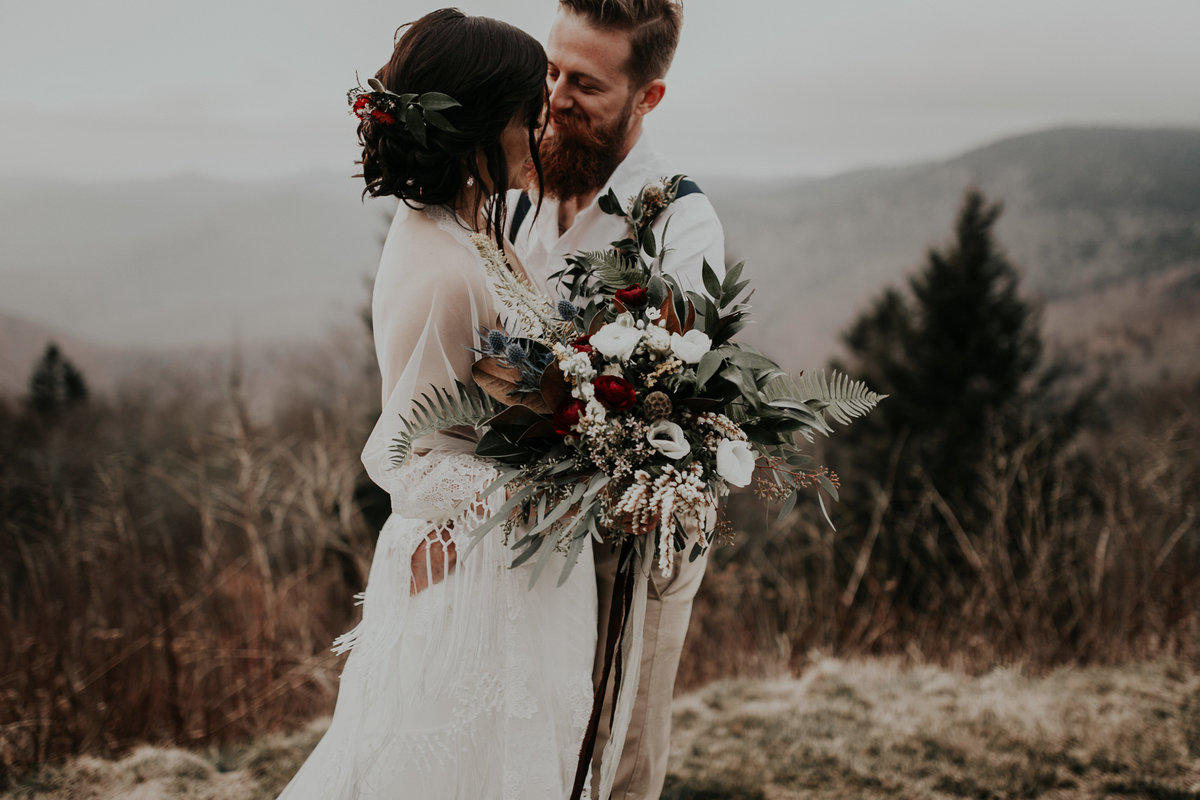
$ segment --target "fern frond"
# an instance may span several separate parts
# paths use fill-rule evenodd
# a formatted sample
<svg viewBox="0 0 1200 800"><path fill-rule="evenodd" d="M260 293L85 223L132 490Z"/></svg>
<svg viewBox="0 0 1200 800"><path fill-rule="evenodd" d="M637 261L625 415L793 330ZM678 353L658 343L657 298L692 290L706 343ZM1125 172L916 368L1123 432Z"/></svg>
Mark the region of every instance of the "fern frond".
<svg viewBox="0 0 1200 800"><path fill-rule="evenodd" d="M613 291L624 288L632 283L645 281L644 271L635 267L631 267L628 261L614 248L602 251L584 251L579 255L587 261L597 279L608 289Z"/></svg>
<svg viewBox="0 0 1200 800"><path fill-rule="evenodd" d="M445 429L458 426L469 426L477 428L502 410L502 406L476 386L455 381L453 390L431 387L432 394L424 392L420 399L414 399L412 409L408 417L400 418L404 429L393 441L390 449L392 467L400 467L406 462L411 453L413 443L417 438Z"/></svg>
<svg viewBox="0 0 1200 800"><path fill-rule="evenodd" d="M785 401L805 404L818 413L823 412L836 421L845 425L851 424L852 420L866 415L883 399L888 396L871 391L864 382L854 380L835 370L830 380L826 381L825 372L821 371L804 373L798 377L780 376L765 387L764 392L768 402Z"/></svg>

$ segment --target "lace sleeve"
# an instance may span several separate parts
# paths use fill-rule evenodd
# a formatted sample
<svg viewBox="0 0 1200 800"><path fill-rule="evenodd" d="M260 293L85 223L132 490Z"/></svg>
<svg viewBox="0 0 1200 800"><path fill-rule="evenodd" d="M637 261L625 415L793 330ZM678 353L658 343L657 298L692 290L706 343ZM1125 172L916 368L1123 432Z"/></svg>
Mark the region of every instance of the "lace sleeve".
<svg viewBox="0 0 1200 800"><path fill-rule="evenodd" d="M487 462L469 453L436 452L414 456L397 473L399 493L392 497L397 511L406 517L438 521L462 517L464 513L482 511L477 502L479 496L500 474Z"/></svg>
<svg viewBox="0 0 1200 800"><path fill-rule="evenodd" d="M413 401L437 388L451 390L455 381L469 382L480 325L496 325L496 309L473 245L459 241L440 226L434 213L414 211L401 206L387 239L373 292L372 313L375 343L382 379L383 411L363 450L363 461L370 478L392 495L394 509L408 517L432 518L433 486L442 485L438 514L445 515L466 496L449 490L444 480L439 484L431 467L437 460L431 457L396 470L391 463L391 446L403 429L403 419L411 417ZM415 441L415 449L433 454L468 454L474 451L473 431L437 432Z"/></svg>

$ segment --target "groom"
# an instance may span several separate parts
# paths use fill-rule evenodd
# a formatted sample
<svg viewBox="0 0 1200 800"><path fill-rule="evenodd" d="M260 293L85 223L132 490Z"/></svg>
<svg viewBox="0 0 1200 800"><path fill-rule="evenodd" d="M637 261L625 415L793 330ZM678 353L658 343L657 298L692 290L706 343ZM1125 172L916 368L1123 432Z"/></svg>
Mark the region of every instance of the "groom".
<svg viewBox="0 0 1200 800"><path fill-rule="evenodd" d="M653 149L642 133L644 117L663 100L666 75L679 39L683 11L677 0L561 0L548 40L549 125L540 152L545 174L543 203L536 217L528 212L528 197L517 203L509 233L531 279L556 295L548 276L565 266L565 256L574 252L603 249L627 235L622 219L601 212L595 200L612 189L623 204L647 184L679 173ZM673 687L694 598L704 573L707 555L692 561L677 557L674 574L667 578L651 570L636 706L623 749L612 794L614 800L648 800L659 797L666 775ZM720 277L724 268L723 230L709 201L692 182L686 182L673 206L653 226L660 239L666 219L671 219L663 266L686 289L702 290L701 271L705 258ZM618 557L607 543L595 548L600 617L596 680L600 669ZM593 775L599 775L599 759L608 738L611 698L610 688L596 744Z"/></svg>

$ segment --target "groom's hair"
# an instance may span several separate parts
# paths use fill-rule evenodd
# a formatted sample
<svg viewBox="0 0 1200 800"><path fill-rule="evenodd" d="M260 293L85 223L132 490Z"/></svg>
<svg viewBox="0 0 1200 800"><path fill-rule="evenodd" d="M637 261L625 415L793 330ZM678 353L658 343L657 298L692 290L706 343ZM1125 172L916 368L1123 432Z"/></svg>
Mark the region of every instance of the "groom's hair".
<svg viewBox="0 0 1200 800"><path fill-rule="evenodd" d="M682 5L680 0L559 0L560 9L579 15L596 27L630 33L631 54L625 69L633 87L641 87L653 79L665 77L672 61L679 40L682 23Z"/></svg>

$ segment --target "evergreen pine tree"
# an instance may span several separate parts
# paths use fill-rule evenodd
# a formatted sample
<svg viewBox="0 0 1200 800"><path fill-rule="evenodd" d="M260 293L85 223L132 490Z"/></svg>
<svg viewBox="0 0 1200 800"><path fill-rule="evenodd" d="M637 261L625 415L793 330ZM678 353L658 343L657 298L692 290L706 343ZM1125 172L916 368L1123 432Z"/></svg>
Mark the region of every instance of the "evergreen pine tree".
<svg viewBox="0 0 1200 800"><path fill-rule="evenodd" d="M28 405L32 412L42 417L53 417L68 409L81 404L88 399L88 389L82 374L71 362L64 357L56 344L50 342L30 377L29 386Z"/></svg>
<svg viewBox="0 0 1200 800"><path fill-rule="evenodd" d="M865 527L875 497L887 496L880 551L888 563L888 578L900 581L899 592L909 604L920 605L921 581L944 570L960 568L958 549L940 516L929 512L930 491L935 490L952 510L959 524L971 532L985 515L980 472L989 449L1016 441L1033 407L1034 390L1041 367L1040 307L1019 295L1019 273L999 247L992 231L1002 209L977 190L968 190L958 214L953 243L929 251L925 267L909 281L908 294L889 288L843 336L853 361L847 370L890 397L885 408L856 423L844 438L851 463L845 470L847 505ZM919 541L897 541L896 530L921 530ZM914 563L926 568L913 573Z"/></svg>

